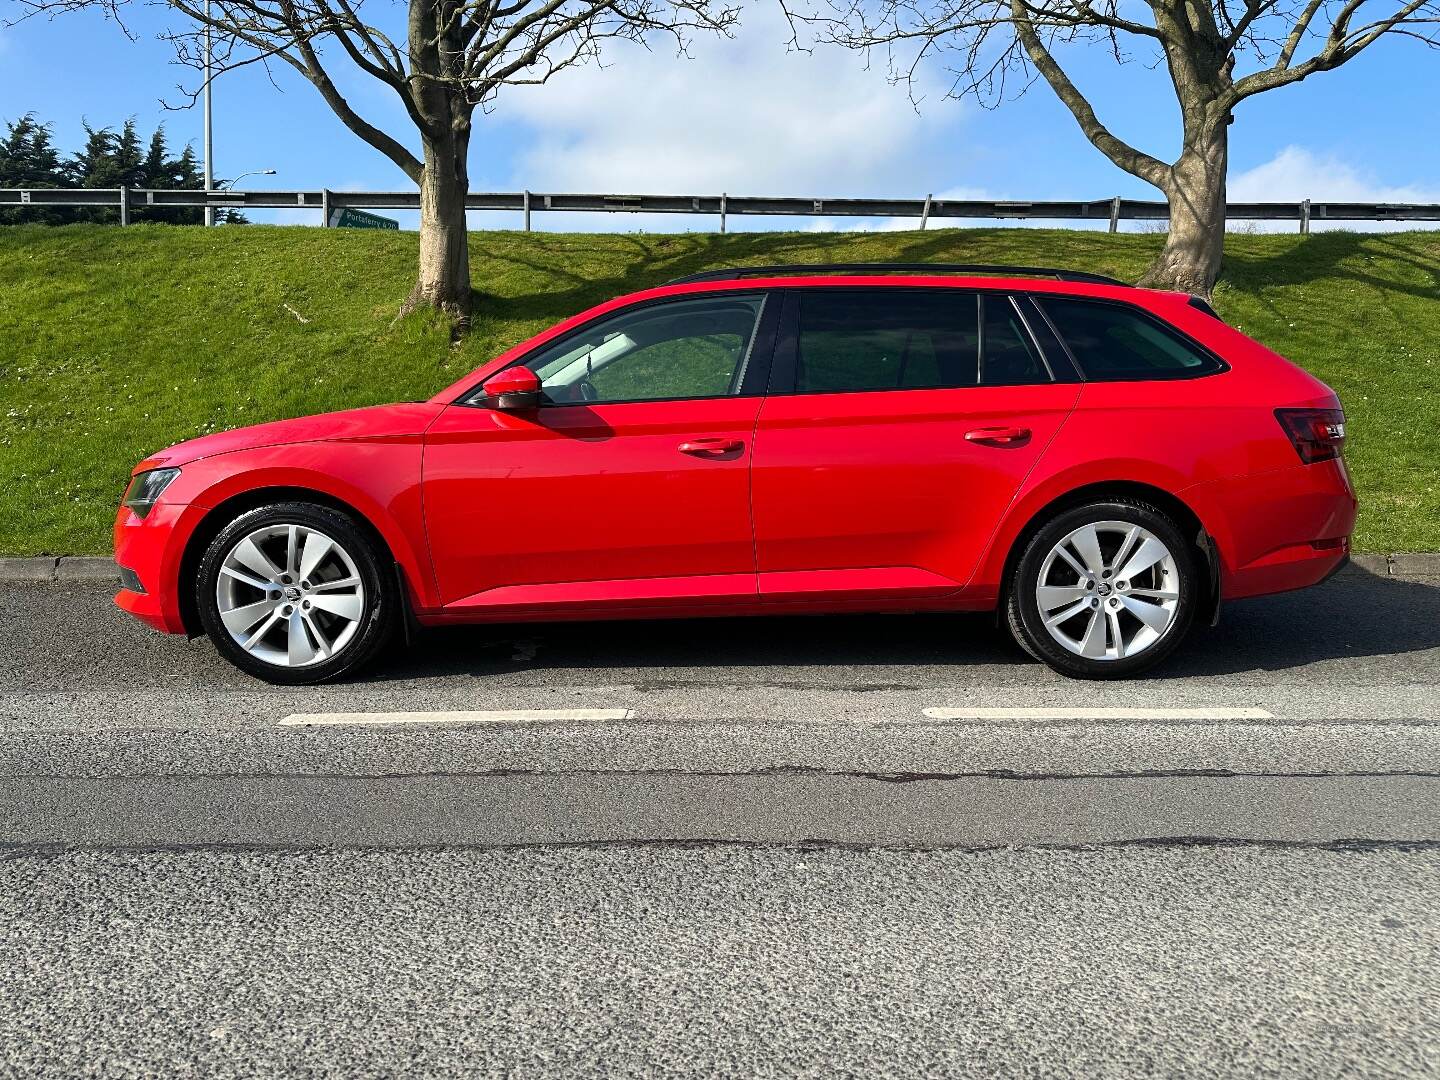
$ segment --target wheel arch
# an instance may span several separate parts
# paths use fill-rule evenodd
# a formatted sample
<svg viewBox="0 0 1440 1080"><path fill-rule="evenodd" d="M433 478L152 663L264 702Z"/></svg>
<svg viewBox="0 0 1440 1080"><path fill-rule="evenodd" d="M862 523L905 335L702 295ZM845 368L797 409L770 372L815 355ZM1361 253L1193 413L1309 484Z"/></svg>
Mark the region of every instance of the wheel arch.
<svg viewBox="0 0 1440 1080"><path fill-rule="evenodd" d="M187 635L193 638L204 634L199 617L195 589L188 584L193 581L206 548L223 529L240 514L277 502L306 502L326 507L345 515L375 544L385 562L404 568L404 562L397 554L395 545L367 514L350 502L330 492L301 485L277 484L247 489L228 496L206 511L186 541L179 565L177 594L181 619ZM408 606L411 598L404 597ZM409 576L407 568L402 577Z"/></svg>
<svg viewBox="0 0 1440 1080"><path fill-rule="evenodd" d="M1213 537L1194 508L1175 493L1145 482L1130 480L1103 480L1091 482L1063 492L1031 511L1010 540L1000 569L997 614L1004 608L1006 595L1015 567L1031 538L1053 517L1071 508L1107 498L1128 497L1146 501L1173 519L1196 548L1196 563L1204 578L1200 592L1202 602L1196 618L1212 625L1218 619L1221 576L1218 551Z"/></svg>

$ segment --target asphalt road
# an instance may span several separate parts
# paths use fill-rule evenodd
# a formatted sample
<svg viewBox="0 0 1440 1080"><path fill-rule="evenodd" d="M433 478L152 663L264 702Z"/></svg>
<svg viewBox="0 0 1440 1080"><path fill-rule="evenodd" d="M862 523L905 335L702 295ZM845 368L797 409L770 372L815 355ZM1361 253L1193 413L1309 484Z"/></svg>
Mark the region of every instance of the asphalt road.
<svg viewBox="0 0 1440 1080"><path fill-rule="evenodd" d="M1021 1077L1424 1076L1440 1071L1440 907L1440 852L1117 847L1092 851L891 852L728 847L646 848L396 852L71 853L0 860L0 1059L13 1075L383 1076L422 1075Z"/></svg>
<svg viewBox="0 0 1440 1080"><path fill-rule="evenodd" d="M1440 840L1440 587L1354 572L1313 590L1232 606L1218 629L1197 631L1182 655L1152 678L1108 685L1065 680L1027 659L984 618L934 616L584 624L430 632L359 683L316 689L275 689L232 670L210 647L150 633L114 609L101 586L14 585L0 595L0 778L0 844L488 845L661 840L803 841L914 846L1090 843L1180 837L1308 842ZM293 726L280 722L297 713L506 709L622 709L628 720ZM1049 717L935 718L928 710L1051 709ZM1126 709L1130 714L1084 719L1072 709ZM1157 707L1195 710L1180 719L1153 714Z"/></svg>
<svg viewBox="0 0 1440 1080"><path fill-rule="evenodd" d="M295 691L266 687L228 668L208 645L155 636L122 616L96 585L9 585L0 595L0 1017L0 1070L21 1074L492 1074L1424 1076L1440 1068L1434 1004L1440 981L1440 585L1354 572L1311 591L1235 605L1154 677L1119 685L1070 682L1027 660L983 618L927 616L569 625L434 632L352 685ZM523 719L317 726L282 722L296 714L604 709L624 720Z"/></svg>

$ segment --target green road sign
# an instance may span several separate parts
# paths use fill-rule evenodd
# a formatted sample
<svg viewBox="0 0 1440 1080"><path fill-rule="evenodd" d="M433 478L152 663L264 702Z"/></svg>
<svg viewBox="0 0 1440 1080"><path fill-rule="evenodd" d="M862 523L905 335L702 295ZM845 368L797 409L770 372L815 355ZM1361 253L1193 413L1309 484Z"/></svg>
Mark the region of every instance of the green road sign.
<svg viewBox="0 0 1440 1080"><path fill-rule="evenodd" d="M331 211L329 226L334 227L347 227L352 228L398 230L399 224L397 220L361 210L350 208L338 208Z"/></svg>

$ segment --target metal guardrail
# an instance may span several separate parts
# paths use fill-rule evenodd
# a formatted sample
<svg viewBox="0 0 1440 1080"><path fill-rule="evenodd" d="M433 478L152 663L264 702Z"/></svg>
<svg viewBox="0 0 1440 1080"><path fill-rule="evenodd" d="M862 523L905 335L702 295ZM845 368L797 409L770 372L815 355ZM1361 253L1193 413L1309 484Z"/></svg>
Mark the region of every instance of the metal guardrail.
<svg viewBox="0 0 1440 1080"><path fill-rule="evenodd" d="M1121 198L1079 201L961 200L957 199L789 198L719 195L624 195L521 192L469 193L467 209L520 212L529 231L532 213L591 212L719 215L722 233L730 216L861 217L919 218L922 230L931 219L1007 219L1104 220L1113 233L1121 220L1166 220L1169 215L1166 202ZM118 208L122 224L128 224L132 210L154 207L205 207L233 209L302 208L320 211L322 223L328 224L333 208L419 210L420 192L394 192L307 190L284 191L156 190L124 187L111 189L0 188L0 207L80 206ZM1309 232L1311 221L1440 221L1440 204L1302 202L1254 202L1226 204L1227 219L1298 221L1301 233Z"/></svg>

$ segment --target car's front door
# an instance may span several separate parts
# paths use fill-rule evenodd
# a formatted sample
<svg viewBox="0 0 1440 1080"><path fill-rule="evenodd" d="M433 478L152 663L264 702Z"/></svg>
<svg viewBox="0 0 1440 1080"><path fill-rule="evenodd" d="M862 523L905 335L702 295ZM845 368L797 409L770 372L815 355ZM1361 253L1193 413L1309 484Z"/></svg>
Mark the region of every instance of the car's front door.
<svg viewBox="0 0 1440 1080"><path fill-rule="evenodd" d="M753 506L761 597L775 601L936 596L953 592L969 579L1007 504L1079 397L1073 369L1052 369L1029 331L1022 307L1005 294L896 286L874 288L814 287L790 290L775 355L771 389L757 424L753 473Z"/></svg>
<svg viewBox="0 0 1440 1080"><path fill-rule="evenodd" d="M446 409L427 433L423 477L425 517L440 595L447 609L526 612L574 607L647 607L754 597L756 586L749 504L751 444L777 312L765 313L766 296L761 292L722 292L634 306L587 324L519 361L539 375L544 393L538 410L516 413L489 408L478 394Z"/></svg>

